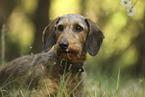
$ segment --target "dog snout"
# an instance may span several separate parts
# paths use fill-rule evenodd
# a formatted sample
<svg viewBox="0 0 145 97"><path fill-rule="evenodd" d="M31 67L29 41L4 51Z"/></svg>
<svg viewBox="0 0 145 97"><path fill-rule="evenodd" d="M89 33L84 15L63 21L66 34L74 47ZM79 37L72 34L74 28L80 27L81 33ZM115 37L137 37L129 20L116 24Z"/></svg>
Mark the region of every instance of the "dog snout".
<svg viewBox="0 0 145 97"><path fill-rule="evenodd" d="M65 41L61 41L59 44L60 48L66 50L68 48L69 44L69 43Z"/></svg>

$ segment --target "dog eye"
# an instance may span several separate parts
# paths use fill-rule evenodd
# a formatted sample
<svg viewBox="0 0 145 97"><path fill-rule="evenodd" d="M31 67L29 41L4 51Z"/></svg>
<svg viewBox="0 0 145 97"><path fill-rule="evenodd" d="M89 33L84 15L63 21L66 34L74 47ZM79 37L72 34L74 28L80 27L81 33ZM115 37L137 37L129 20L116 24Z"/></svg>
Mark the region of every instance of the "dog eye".
<svg viewBox="0 0 145 97"><path fill-rule="evenodd" d="M75 28L75 32L80 32L84 29L80 26L76 26Z"/></svg>
<svg viewBox="0 0 145 97"><path fill-rule="evenodd" d="M59 25L58 28L59 31L63 31L64 29L62 25Z"/></svg>

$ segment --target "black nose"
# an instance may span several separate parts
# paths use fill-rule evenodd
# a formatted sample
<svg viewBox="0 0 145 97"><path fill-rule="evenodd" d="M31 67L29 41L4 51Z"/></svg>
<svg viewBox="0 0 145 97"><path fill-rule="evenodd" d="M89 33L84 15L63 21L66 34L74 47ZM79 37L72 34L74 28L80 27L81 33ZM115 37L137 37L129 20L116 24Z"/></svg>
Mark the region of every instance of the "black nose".
<svg viewBox="0 0 145 97"><path fill-rule="evenodd" d="M61 49L67 49L69 45L69 43L65 41L61 41L59 45Z"/></svg>

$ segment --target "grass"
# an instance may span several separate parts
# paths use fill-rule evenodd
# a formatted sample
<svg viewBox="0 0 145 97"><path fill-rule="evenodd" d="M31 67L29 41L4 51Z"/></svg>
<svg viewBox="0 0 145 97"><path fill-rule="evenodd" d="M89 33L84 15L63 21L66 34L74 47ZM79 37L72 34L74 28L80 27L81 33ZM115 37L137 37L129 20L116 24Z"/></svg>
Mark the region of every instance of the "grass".
<svg viewBox="0 0 145 97"><path fill-rule="evenodd" d="M138 78L129 76L122 76L119 68L118 72L117 72L112 75L111 76L106 73L98 72L100 71L94 72L95 71L89 72L87 72L87 74L84 78L85 83L85 87L86 97L145 97L145 81L143 77L142 78ZM1 93L4 94L4 93L12 95L9 97L18 97L19 94L19 97L30 97L29 94L29 91L26 89L21 88L17 90L9 91L3 90L0 88ZM63 95L64 93L66 97L68 97L69 94L65 92L66 85L68 82L69 78L69 76L67 80L63 80L65 79L67 75L60 78L61 82L59 90L57 97L63 97ZM39 90L35 90L34 92L33 90L33 96L30 96L33 97L45 97ZM2 97L6 97L5 95L1 95ZM73 90L72 91L73 93Z"/></svg>
<svg viewBox="0 0 145 97"><path fill-rule="evenodd" d="M89 74L88 75L85 79L86 85L85 89L88 94L88 96L86 97L145 97L145 82L144 78L139 78L127 76L124 76L120 75L120 69L119 69L117 74L112 76L107 76L107 74L104 74L100 75L100 74L93 77L93 75Z"/></svg>

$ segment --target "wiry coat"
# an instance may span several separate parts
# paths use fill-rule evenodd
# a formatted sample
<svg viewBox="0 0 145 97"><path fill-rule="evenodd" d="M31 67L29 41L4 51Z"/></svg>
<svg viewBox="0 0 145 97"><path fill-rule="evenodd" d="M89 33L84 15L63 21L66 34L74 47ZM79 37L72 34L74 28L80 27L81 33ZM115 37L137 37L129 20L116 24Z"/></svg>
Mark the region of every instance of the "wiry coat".
<svg viewBox="0 0 145 97"><path fill-rule="evenodd" d="M29 90L33 91L37 89L46 96L54 96L59 95L58 92L62 92L63 96L74 96L81 97L83 94L83 73L84 69L83 66L86 59L86 53L88 52L90 55L95 56L99 50L104 37L103 33L95 23L89 19L85 18L82 16L75 14L68 14L57 18L53 21L44 29L43 36L43 41L44 45L43 49L44 51L45 52L34 55L24 56L20 58L16 59L5 65L0 68L0 87L5 90L8 90L14 86L17 88L22 86L23 84L23 87L29 88ZM63 89L62 85L64 85Z"/></svg>

